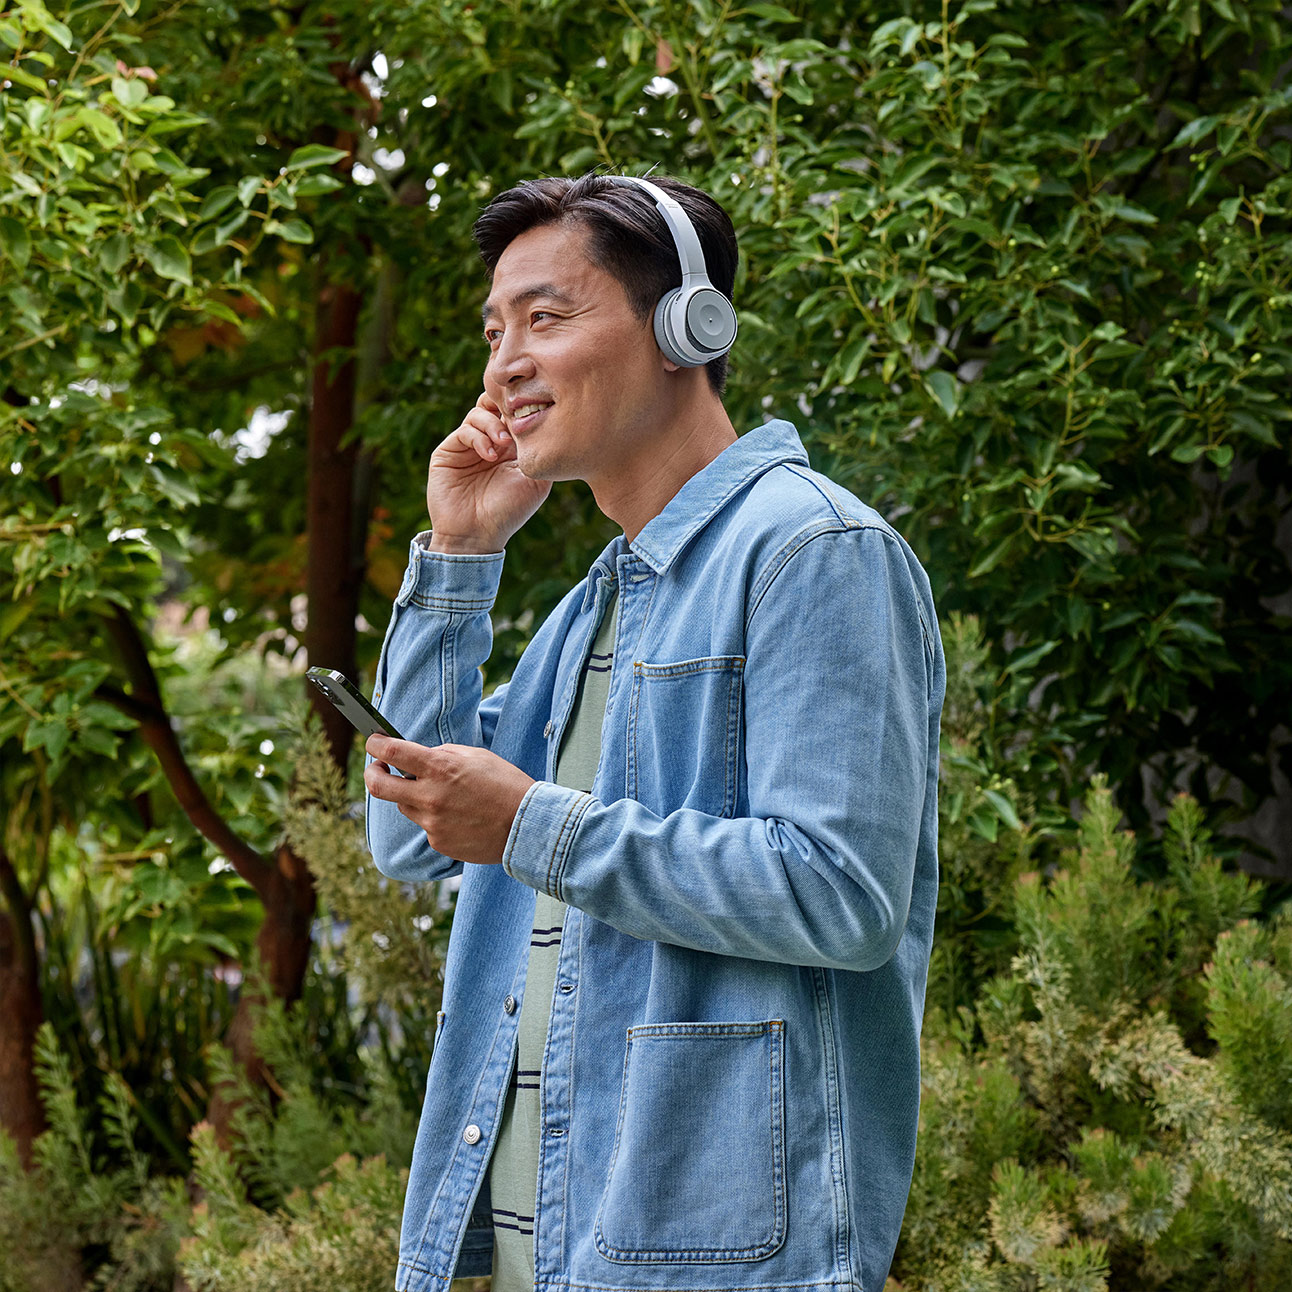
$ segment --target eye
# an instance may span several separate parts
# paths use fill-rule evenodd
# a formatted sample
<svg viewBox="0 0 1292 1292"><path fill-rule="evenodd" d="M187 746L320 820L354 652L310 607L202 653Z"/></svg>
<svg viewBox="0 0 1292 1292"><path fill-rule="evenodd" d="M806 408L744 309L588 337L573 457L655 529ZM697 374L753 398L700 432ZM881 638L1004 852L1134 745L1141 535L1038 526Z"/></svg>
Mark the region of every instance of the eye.
<svg viewBox="0 0 1292 1292"><path fill-rule="evenodd" d="M492 345L496 339L501 334L500 329L494 328L485 328L483 334L483 338Z"/></svg>
<svg viewBox="0 0 1292 1292"><path fill-rule="evenodd" d="M531 313L531 322L541 318L555 317L552 313L548 311L539 310Z"/></svg>

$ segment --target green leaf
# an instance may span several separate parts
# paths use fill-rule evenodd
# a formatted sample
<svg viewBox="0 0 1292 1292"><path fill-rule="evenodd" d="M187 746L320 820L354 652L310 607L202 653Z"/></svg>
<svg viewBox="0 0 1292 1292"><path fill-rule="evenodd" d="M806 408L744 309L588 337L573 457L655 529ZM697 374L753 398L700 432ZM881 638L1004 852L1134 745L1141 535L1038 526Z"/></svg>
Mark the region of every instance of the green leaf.
<svg viewBox="0 0 1292 1292"><path fill-rule="evenodd" d="M1191 206L1205 194L1221 171L1225 163L1219 158L1204 170L1200 171L1191 188L1186 201L1186 207Z"/></svg>
<svg viewBox="0 0 1292 1292"><path fill-rule="evenodd" d="M312 243L314 239L313 230L303 219L294 218L283 222L271 220L266 225L266 234L277 234L287 241L295 243L306 244Z"/></svg>
<svg viewBox="0 0 1292 1292"><path fill-rule="evenodd" d="M1036 646L1025 649L1012 655L1002 673L1006 676L1021 671L1028 670L1058 647L1060 643L1055 640L1048 640Z"/></svg>
<svg viewBox="0 0 1292 1292"><path fill-rule="evenodd" d="M48 33L66 50L70 52L72 47L73 34L66 24L45 13L42 18L41 24Z"/></svg>
<svg viewBox="0 0 1292 1292"><path fill-rule="evenodd" d="M191 264L188 252L176 238L168 236L160 239L154 244L144 247L143 254L158 275L164 278L192 285Z"/></svg>
<svg viewBox="0 0 1292 1292"><path fill-rule="evenodd" d="M996 814L985 812L980 809L970 814L967 820L972 831L979 836L991 842L995 842L998 835L1000 818Z"/></svg>
<svg viewBox="0 0 1292 1292"><path fill-rule="evenodd" d="M115 233L105 240L99 251L99 263L108 274L117 274L129 259L130 247L130 239L123 233Z"/></svg>
<svg viewBox="0 0 1292 1292"><path fill-rule="evenodd" d="M310 144L295 149L289 158L286 167L287 171L308 169L313 167L331 165L344 159L350 155L347 151L319 144Z"/></svg>
<svg viewBox="0 0 1292 1292"><path fill-rule="evenodd" d="M1074 461L1060 463L1054 467L1054 487L1056 491L1068 489L1089 492L1110 487L1103 481L1098 472L1083 463Z"/></svg>
<svg viewBox="0 0 1292 1292"><path fill-rule="evenodd" d="M988 573L998 565L1015 545L1018 535L1016 531L1008 535L992 548L969 569L967 577L972 579Z"/></svg>
<svg viewBox="0 0 1292 1292"><path fill-rule="evenodd" d="M122 132L116 121L105 113L94 107L84 106L74 114L74 119L90 131L99 145L105 148L115 148L122 143Z"/></svg>
<svg viewBox="0 0 1292 1292"><path fill-rule="evenodd" d="M223 185L214 189L206 196L198 213L197 220L208 220L219 214L230 206L238 196L238 190L232 185Z"/></svg>
<svg viewBox="0 0 1292 1292"><path fill-rule="evenodd" d="M166 464L155 462L150 465L150 469L162 492L175 506L181 508L196 505L200 502L200 496L182 472Z"/></svg>
<svg viewBox="0 0 1292 1292"><path fill-rule="evenodd" d="M17 65L4 65L3 76L10 81L42 94L49 94L50 88L45 81Z"/></svg>
<svg viewBox="0 0 1292 1292"><path fill-rule="evenodd" d="M1181 128L1168 146L1172 148L1184 147L1193 143L1211 133L1221 118L1214 115L1206 115L1194 119Z"/></svg>
<svg viewBox="0 0 1292 1292"><path fill-rule="evenodd" d="M251 214L248 209L239 209L231 215L229 219L218 224L215 230L215 240L217 245L225 243L238 230L247 222Z"/></svg>
<svg viewBox="0 0 1292 1292"><path fill-rule="evenodd" d="M122 106L128 109L136 107L148 97L148 87L142 79L128 79L120 76L116 76L111 79L111 87L114 96Z"/></svg>
<svg viewBox="0 0 1292 1292"><path fill-rule="evenodd" d="M0 216L0 249L19 271L25 269L30 260L31 250L30 234L25 224L9 216Z"/></svg>
<svg viewBox="0 0 1292 1292"><path fill-rule="evenodd" d="M1141 347L1128 341L1120 340L1102 342L1091 354L1091 361L1094 362L1131 355L1137 355L1141 353Z"/></svg>
<svg viewBox="0 0 1292 1292"><path fill-rule="evenodd" d="M799 18L787 9L779 5L771 3L765 3L761 2L744 5L744 11L773 22L800 22Z"/></svg>
<svg viewBox="0 0 1292 1292"><path fill-rule="evenodd" d="M938 369L926 374L923 379L926 390L935 398L949 417L953 417L958 409L960 394L960 384L954 375L946 370Z"/></svg>
<svg viewBox="0 0 1292 1292"><path fill-rule="evenodd" d="M1224 645L1225 639L1209 627L1188 619L1171 620L1170 628L1176 633L1194 640L1213 645Z"/></svg>
<svg viewBox="0 0 1292 1292"><path fill-rule="evenodd" d="M248 207L263 182L260 176L245 176L237 183L237 192L238 198L244 208Z"/></svg>
<svg viewBox="0 0 1292 1292"><path fill-rule="evenodd" d="M1158 223L1158 217L1152 213L1127 201L1123 200L1116 203L1111 209L1111 214L1116 217L1133 223L1150 224Z"/></svg>
<svg viewBox="0 0 1292 1292"><path fill-rule="evenodd" d="M307 175L294 185L294 192L298 198L305 198L317 196L344 187L341 181L334 175L325 173L317 173Z"/></svg>
<svg viewBox="0 0 1292 1292"><path fill-rule="evenodd" d="M987 789L983 791L984 796L996 811L1003 822L1013 830L1022 830L1022 824L1012 803L1005 795L995 790Z"/></svg>

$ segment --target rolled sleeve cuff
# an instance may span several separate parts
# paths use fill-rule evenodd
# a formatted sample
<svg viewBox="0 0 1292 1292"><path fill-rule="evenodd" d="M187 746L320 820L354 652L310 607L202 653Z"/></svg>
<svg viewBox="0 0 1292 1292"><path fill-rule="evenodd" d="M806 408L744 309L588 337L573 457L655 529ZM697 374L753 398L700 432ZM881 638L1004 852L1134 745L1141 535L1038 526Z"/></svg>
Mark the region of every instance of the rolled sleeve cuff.
<svg viewBox="0 0 1292 1292"><path fill-rule="evenodd" d="M515 815L502 856L502 866L508 874L540 892L564 901L562 880L576 833L583 816L594 801L593 795L546 781L536 781L526 792Z"/></svg>
<svg viewBox="0 0 1292 1292"><path fill-rule="evenodd" d="M432 553L427 547L431 534L429 530L418 533L410 542L409 561L396 601L401 606L412 604L421 608L450 613L472 614L489 611L493 606L499 586L505 553L475 554Z"/></svg>

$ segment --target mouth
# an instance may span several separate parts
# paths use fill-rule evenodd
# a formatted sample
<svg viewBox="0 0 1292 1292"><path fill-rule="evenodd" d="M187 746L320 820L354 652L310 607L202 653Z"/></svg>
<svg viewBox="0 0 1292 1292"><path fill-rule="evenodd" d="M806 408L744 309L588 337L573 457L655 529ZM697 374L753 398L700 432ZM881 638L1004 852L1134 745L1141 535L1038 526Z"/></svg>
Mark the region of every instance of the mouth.
<svg viewBox="0 0 1292 1292"><path fill-rule="evenodd" d="M551 402L534 401L520 406L511 414L510 430L515 434L525 434L539 423L552 405Z"/></svg>

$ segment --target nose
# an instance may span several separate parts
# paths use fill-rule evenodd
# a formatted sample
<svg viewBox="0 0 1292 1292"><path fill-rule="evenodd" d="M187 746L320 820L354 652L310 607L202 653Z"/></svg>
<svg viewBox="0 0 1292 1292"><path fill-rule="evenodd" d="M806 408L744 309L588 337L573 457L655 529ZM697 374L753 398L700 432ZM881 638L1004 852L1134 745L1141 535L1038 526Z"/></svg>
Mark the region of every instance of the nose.
<svg viewBox="0 0 1292 1292"><path fill-rule="evenodd" d="M504 333L497 346L491 353L485 369L485 379L499 387L505 387L516 380L531 377L535 371L533 361L525 344L523 330L513 329Z"/></svg>

